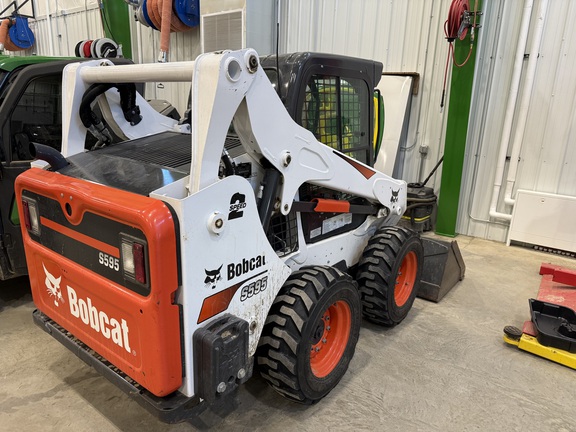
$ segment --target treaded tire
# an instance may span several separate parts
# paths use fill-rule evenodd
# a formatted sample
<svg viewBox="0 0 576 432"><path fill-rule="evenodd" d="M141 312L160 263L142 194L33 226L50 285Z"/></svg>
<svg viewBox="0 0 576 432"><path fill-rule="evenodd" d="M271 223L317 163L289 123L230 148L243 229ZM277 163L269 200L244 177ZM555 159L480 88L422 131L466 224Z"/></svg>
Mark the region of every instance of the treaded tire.
<svg viewBox="0 0 576 432"><path fill-rule="evenodd" d="M311 404L321 399L333 389L344 375L353 356L358 339L361 322L361 305L357 284L350 276L332 267L315 266L302 269L293 273L281 289L271 308L262 333L256 355L256 360L263 378L281 395L296 402Z"/></svg>
<svg viewBox="0 0 576 432"><path fill-rule="evenodd" d="M387 326L393 326L401 322L407 315L412 306L419 288L423 264L423 247L418 233L408 229L399 227L384 227L379 229L369 241L364 251L358 266L357 277L360 289L364 317L374 323Z"/></svg>

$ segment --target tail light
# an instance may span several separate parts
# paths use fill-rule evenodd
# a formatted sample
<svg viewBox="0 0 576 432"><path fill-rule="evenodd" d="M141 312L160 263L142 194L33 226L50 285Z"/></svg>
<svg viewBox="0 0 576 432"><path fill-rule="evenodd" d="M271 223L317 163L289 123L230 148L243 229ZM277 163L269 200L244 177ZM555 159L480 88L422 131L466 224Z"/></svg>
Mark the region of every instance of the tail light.
<svg viewBox="0 0 576 432"><path fill-rule="evenodd" d="M121 253L124 273L125 277L138 283L145 285L148 283L147 264L146 243L142 240L123 236L121 242Z"/></svg>
<svg viewBox="0 0 576 432"><path fill-rule="evenodd" d="M22 198L22 205L25 225L27 230L31 233L35 235L40 235L40 228L38 207L36 201L32 199L26 198Z"/></svg>

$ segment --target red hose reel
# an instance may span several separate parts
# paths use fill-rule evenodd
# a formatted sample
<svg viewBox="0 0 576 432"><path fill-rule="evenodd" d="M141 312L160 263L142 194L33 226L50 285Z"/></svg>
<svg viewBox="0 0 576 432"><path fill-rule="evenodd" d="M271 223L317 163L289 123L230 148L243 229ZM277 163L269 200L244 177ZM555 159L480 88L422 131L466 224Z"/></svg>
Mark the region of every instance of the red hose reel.
<svg viewBox="0 0 576 432"><path fill-rule="evenodd" d="M477 16L482 14L477 9L478 0L474 1L474 12L470 11L470 7L469 0L452 0L449 10L448 17L444 24L445 37L449 43L449 50L446 62L441 103L440 107L443 108L444 102L448 67L451 58L454 65L458 67L464 66L468 61L472 52L475 33L475 29L480 27L476 22ZM454 55L454 49L453 44L456 39L464 40L466 37L470 28L470 48L464 62L458 63Z"/></svg>

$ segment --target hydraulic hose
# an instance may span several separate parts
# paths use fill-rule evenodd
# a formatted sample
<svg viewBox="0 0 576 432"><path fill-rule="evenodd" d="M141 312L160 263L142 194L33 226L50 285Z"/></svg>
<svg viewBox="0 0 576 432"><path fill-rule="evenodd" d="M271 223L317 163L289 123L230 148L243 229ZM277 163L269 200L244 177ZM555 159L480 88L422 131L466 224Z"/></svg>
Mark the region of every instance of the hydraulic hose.
<svg viewBox="0 0 576 432"><path fill-rule="evenodd" d="M103 84L97 83L89 87L84 94L79 109L79 115L83 124L98 141L92 148L93 150L109 144L112 140L112 136L99 117L94 112L91 107L96 98L108 90L113 87L117 88L120 94L120 104L125 119L133 126L137 124L142 120L139 107L136 103L136 87L134 83L118 84L107 83Z"/></svg>
<svg viewBox="0 0 576 432"><path fill-rule="evenodd" d="M87 89L82 99L79 111L80 118L84 126L88 128L92 125L98 125L101 121L91 109L91 105L97 97L104 93L111 88L115 87L119 90L120 96L120 103L125 119L132 125L136 125L141 121L140 110L136 102L136 87L134 83L118 84L107 83L105 84L94 84Z"/></svg>
<svg viewBox="0 0 576 432"><path fill-rule="evenodd" d="M57 171L66 166L70 164L68 162L61 153L52 147L43 144L35 143L31 143L29 149L31 154L34 159L42 160L50 164L52 170Z"/></svg>

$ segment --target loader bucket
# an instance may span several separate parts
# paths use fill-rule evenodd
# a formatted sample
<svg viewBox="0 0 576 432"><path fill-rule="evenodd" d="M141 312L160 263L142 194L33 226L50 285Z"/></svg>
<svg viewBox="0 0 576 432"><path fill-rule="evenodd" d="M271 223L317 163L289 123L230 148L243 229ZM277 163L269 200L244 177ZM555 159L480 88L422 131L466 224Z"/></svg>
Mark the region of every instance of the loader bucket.
<svg viewBox="0 0 576 432"><path fill-rule="evenodd" d="M424 251L424 262L422 276L419 290L418 297L435 302L439 302L456 284L464 278L465 272L465 265L460 250L456 241L445 241L423 237L422 240Z"/></svg>

